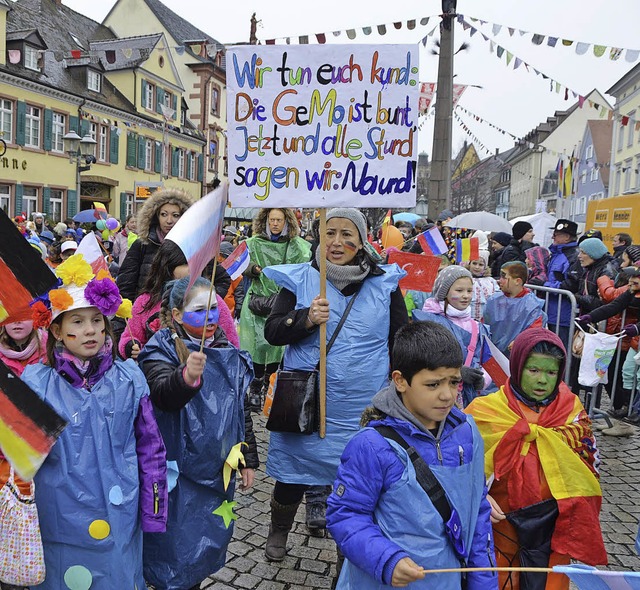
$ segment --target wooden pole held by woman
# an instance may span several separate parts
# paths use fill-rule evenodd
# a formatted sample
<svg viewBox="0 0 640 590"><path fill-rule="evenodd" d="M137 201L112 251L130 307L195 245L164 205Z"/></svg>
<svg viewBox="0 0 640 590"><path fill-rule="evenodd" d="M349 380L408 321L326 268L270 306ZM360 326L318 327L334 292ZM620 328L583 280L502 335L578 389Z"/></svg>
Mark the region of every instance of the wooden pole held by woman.
<svg viewBox="0 0 640 590"><path fill-rule="evenodd" d="M326 365L327 325L325 321L320 325L319 340L320 351L319 374L319 434L320 438L324 438L326 434ZM326 298L326 208L320 209L319 242L320 253L319 260L320 288L320 298Z"/></svg>

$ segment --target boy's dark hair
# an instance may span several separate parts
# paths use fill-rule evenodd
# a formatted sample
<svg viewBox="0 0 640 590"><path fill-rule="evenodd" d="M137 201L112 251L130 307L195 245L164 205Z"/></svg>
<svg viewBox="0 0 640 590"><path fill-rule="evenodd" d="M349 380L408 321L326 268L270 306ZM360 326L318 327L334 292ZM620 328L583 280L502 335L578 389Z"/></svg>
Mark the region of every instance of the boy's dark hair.
<svg viewBox="0 0 640 590"><path fill-rule="evenodd" d="M442 367L453 368L460 368L463 363L462 351L460 345L453 334L443 326L437 323L429 321L411 322L403 327L395 334L391 368L400 372L410 385L414 375L423 369L434 370Z"/></svg>
<svg viewBox="0 0 640 590"><path fill-rule="evenodd" d="M521 279L523 285L527 282L528 276L528 269L525 263L518 261L512 261L506 263L501 266L501 271L505 271L508 275L515 279Z"/></svg>
<svg viewBox="0 0 640 590"><path fill-rule="evenodd" d="M621 242L627 247L631 245L633 241L631 235L627 233L618 233L617 235L620 242Z"/></svg>

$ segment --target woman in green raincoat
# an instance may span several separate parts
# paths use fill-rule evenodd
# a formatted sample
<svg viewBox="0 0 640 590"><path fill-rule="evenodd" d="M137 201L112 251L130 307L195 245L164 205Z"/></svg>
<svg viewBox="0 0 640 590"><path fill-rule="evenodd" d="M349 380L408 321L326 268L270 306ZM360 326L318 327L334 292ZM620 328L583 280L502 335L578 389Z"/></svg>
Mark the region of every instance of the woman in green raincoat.
<svg viewBox="0 0 640 590"><path fill-rule="evenodd" d="M269 377L276 369L283 356L284 347L270 345L264 338L264 327L279 287L261 272L267 266L308 262L310 258L310 244L299 236L299 226L294 212L290 209L261 209L253 221L252 236L246 241L250 252L250 264L244 275L252 281L243 304L240 320L240 347L250 353L254 364L255 378L249 388L249 400L253 409L260 410L262 392L268 385Z"/></svg>

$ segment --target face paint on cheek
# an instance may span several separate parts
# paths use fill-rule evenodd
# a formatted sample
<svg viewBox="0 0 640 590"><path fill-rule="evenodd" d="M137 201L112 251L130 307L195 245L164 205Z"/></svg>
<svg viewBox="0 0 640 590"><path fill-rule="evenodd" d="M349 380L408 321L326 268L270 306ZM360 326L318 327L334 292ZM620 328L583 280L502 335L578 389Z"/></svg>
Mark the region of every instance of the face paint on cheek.
<svg viewBox="0 0 640 590"><path fill-rule="evenodd" d="M65 337L68 338L72 340L77 338L77 335L72 333L69 333L65 334Z"/></svg>
<svg viewBox="0 0 640 590"><path fill-rule="evenodd" d="M209 310L208 313L203 310L202 311L184 312L182 319L184 323L197 328L202 328L208 325L217 324L219 320L219 311L217 307Z"/></svg>
<svg viewBox="0 0 640 590"><path fill-rule="evenodd" d="M345 249L346 249L353 252L357 250L357 245L354 243L350 241L345 241L344 244Z"/></svg>

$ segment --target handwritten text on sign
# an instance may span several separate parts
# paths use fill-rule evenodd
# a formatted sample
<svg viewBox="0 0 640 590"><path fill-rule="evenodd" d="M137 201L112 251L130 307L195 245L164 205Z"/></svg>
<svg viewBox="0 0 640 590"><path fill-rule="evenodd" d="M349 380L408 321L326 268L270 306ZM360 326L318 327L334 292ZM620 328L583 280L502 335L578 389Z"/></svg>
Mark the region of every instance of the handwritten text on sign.
<svg viewBox="0 0 640 590"><path fill-rule="evenodd" d="M306 45L302 46L244 46L231 48L227 56L229 163L230 199L234 205L251 207L306 206L410 207L415 205L415 186L417 155L418 56L417 47L406 45Z"/></svg>

